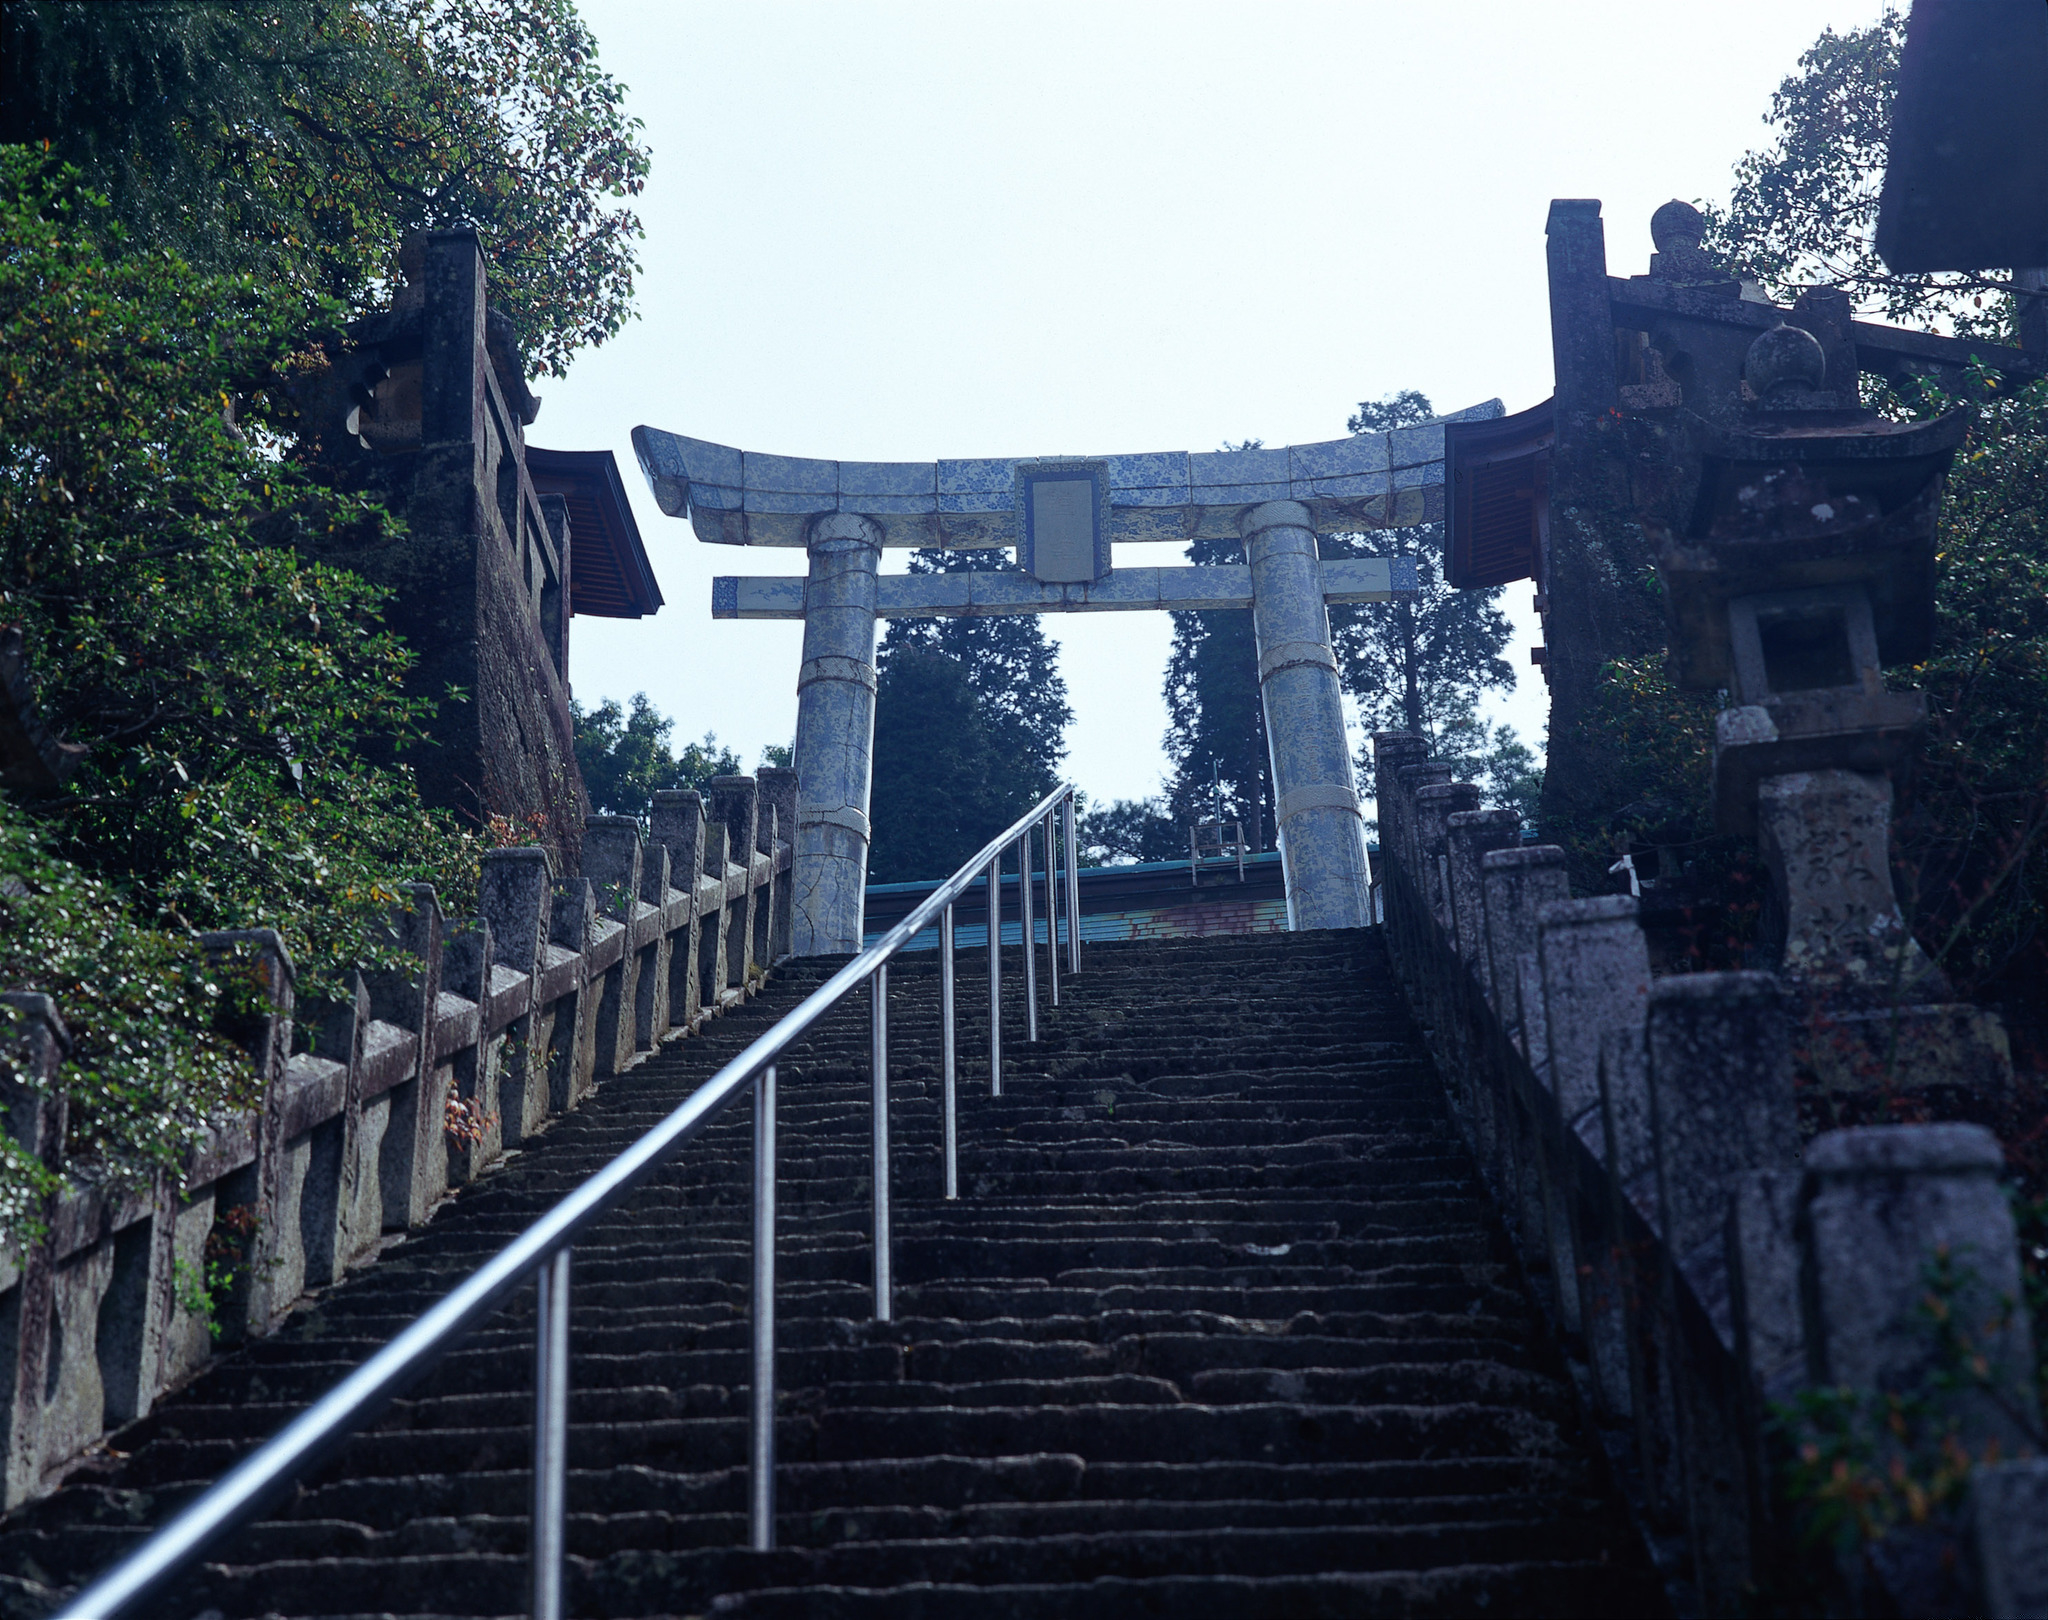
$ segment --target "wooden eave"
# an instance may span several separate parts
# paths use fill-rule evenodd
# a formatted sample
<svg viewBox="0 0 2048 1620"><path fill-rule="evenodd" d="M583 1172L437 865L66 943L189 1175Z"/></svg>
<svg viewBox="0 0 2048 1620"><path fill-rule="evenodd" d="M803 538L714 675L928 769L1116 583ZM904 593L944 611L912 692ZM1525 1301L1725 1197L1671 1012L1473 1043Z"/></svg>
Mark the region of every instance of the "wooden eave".
<svg viewBox="0 0 2048 1620"><path fill-rule="evenodd" d="M537 494L561 496L567 505L570 528L570 602L572 615L638 619L659 611L663 600L611 451L554 451L529 444L525 452L527 468Z"/></svg>
<svg viewBox="0 0 2048 1620"><path fill-rule="evenodd" d="M1520 413L1488 421L1448 424L1445 431L1446 530L1445 563L1447 581L1455 588L1490 588L1538 575L1541 543L1548 498L1550 450L1554 440L1554 402L1547 400Z"/></svg>

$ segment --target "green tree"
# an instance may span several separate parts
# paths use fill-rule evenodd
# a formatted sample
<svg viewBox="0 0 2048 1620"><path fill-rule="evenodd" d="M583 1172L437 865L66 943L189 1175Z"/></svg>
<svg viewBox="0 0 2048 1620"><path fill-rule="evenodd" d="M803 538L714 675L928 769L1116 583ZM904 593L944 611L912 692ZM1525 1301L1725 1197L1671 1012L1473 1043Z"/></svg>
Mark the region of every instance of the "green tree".
<svg viewBox="0 0 2048 1620"><path fill-rule="evenodd" d="M0 0L0 141L46 147L112 200L93 228L120 226L129 244L173 249L201 270L248 273L361 310L379 302L395 274L400 238L418 228L473 221L484 241L494 290L541 372L560 372L575 349L614 336L629 314L640 224L624 200L641 191L649 160L622 108L623 87L599 69L594 38L567 0L131 0Z"/></svg>
<svg viewBox="0 0 2048 1620"><path fill-rule="evenodd" d="M1890 7L1873 24L1841 33L1826 28L1780 85L1764 118L1772 141L1739 161L1728 203L1701 205L1710 225L1703 247L1756 280L1777 302L1790 303L1808 286L1831 283L1845 290L1858 307L1910 326L1951 328L1961 335L2013 342L2013 279L2002 271L1903 276L1886 267L1873 246L1906 18Z"/></svg>
<svg viewBox="0 0 2048 1620"><path fill-rule="evenodd" d="M1433 524L1324 538L1320 548L1324 556L1407 556L1416 563L1419 593L1414 601L1332 607L1332 636L1344 689L1354 698L1364 730L1409 730L1429 738L1440 755L1490 761L1479 772L1494 804L1523 805L1534 758L1511 730L1476 718L1483 694L1515 687L1514 671L1500 655L1511 637L1511 626L1497 605L1500 592L1451 588L1443 574L1444 525ZM1346 424L1351 433L1384 432L1430 419L1435 413L1427 396L1410 388L1360 405Z"/></svg>
<svg viewBox="0 0 2048 1620"><path fill-rule="evenodd" d="M674 755L668 743L676 722L658 713L644 692L634 694L627 710L609 698L590 711L571 700L576 757L594 811L603 814L633 815L646 822L655 791L703 787L715 776L740 774L744 767L734 750L719 745L713 732Z"/></svg>
<svg viewBox="0 0 2048 1620"><path fill-rule="evenodd" d="M1162 742L1172 771L1157 812L1173 829L1171 838L1140 815L1121 836L1129 858L1170 859L1186 853L1186 825L1198 819L1213 819L1215 787L1221 785L1226 816L1241 821L1246 835L1261 847L1273 846L1276 822L1269 753L1257 677L1257 647L1251 612L1243 610L1186 610L1172 613L1173 634L1163 686L1169 726ZM1189 544L1187 560L1198 565L1242 565L1246 558L1240 541L1200 537ZM1225 450L1259 449L1264 441L1254 438L1222 445Z"/></svg>
<svg viewBox="0 0 2048 1620"><path fill-rule="evenodd" d="M880 650L871 800L874 840L869 873L876 882L943 876L1058 784L1071 710L1053 646L1035 614L982 617L891 620ZM1016 571L1016 564L1001 550L921 550L909 558L912 573Z"/></svg>
<svg viewBox="0 0 2048 1620"><path fill-rule="evenodd" d="M410 654L377 620L383 594L351 575L306 560L299 549L336 532L382 533L393 521L371 502L323 487L281 455L281 406L308 308L297 291L248 277L200 275L167 251L107 258L92 196L34 152L0 147L0 620L17 623L37 717L83 754L73 770L6 794L8 987L48 991L75 1022L79 1048L67 1072L84 1142L118 1175L148 1169L230 1096L205 1039L226 989L196 955L195 930L275 926L284 934L306 1002L339 992L348 968L377 958L371 937L411 879L437 882L451 908L471 906L481 840L420 804L408 772L367 763L377 744L418 734L428 715L402 691ZM84 986L95 953L105 955L105 981ZM154 1107L177 1129L144 1128ZM185 1055L161 1062L167 1040Z"/></svg>
<svg viewBox="0 0 2048 1620"><path fill-rule="evenodd" d="M869 867L870 881L892 882L946 877L1056 785L1048 776L1019 761L1004 743L1008 726L973 684L970 667L937 647L899 643L882 668L878 684L870 813L874 831Z"/></svg>
<svg viewBox="0 0 2048 1620"><path fill-rule="evenodd" d="M1104 807L1084 807L1077 828L1080 860L1083 866L1185 859L1188 853L1187 826L1168 814L1167 802L1162 796L1143 800L1116 800Z"/></svg>
<svg viewBox="0 0 2048 1620"><path fill-rule="evenodd" d="M1931 724L1898 836L1916 907L1916 931L1924 947L1962 986L2025 1011L2031 1039L2042 1038L2041 1011L2048 1000L2048 718L2048 381L2011 391L1984 374L1967 441L1951 472L1942 509L1934 650L1927 662L1899 674L1928 693ZM1929 399L1923 410L1954 402Z"/></svg>
<svg viewBox="0 0 2048 1620"><path fill-rule="evenodd" d="M1058 768L1066 753L1065 732L1073 717L1056 650L1035 613L978 617L910 618L891 620L878 655L883 669L901 650L913 647L938 651L960 663L969 688L979 697L995 746L1012 756L1021 781L1027 777L1040 797L1058 783ZM997 548L913 551L907 568L914 574L957 572L1019 572L1008 552Z"/></svg>

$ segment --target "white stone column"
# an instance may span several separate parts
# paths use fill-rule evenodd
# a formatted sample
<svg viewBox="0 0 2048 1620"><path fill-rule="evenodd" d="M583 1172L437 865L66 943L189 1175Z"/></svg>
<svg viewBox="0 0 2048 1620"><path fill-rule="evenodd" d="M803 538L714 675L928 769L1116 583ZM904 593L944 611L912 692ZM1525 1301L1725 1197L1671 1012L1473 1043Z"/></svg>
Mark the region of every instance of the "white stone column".
<svg viewBox="0 0 2048 1620"><path fill-rule="evenodd" d="M1370 920L1369 870L1315 541L1303 505L1280 500L1253 507L1239 520L1252 575L1255 636L1291 928L1304 929L1365 926Z"/></svg>
<svg viewBox="0 0 2048 1620"><path fill-rule="evenodd" d="M858 951L862 942L864 897L870 830L868 817L875 697L876 590L882 531L866 517L841 513L820 517L811 528L794 764L798 778L792 878L792 952L800 955Z"/></svg>

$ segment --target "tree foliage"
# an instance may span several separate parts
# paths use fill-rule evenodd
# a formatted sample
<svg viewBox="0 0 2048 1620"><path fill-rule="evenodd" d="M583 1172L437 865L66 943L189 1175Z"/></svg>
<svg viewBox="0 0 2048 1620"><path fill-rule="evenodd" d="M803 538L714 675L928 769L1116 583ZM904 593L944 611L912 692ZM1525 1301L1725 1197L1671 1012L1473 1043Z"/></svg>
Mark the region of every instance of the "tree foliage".
<svg viewBox="0 0 2048 1620"><path fill-rule="evenodd" d="M1541 788L1534 756L1510 728L1486 722L1476 712L1485 693L1514 688L1514 670L1500 655L1513 632L1497 605L1500 591L1456 590L1444 579L1442 523L1324 538L1319 548L1324 556L1407 556L1415 561L1420 592L1414 601L1334 606L1330 611L1332 638L1344 689L1354 698L1363 730L1408 730L1428 737L1437 756L1456 760L1487 789L1490 803L1523 808L1533 818L1532 781ZM1433 418L1434 409L1426 394L1410 389L1362 403L1346 424L1351 433L1384 432Z"/></svg>
<svg viewBox="0 0 2048 1620"><path fill-rule="evenodd" d="M1084 807L1078 826L1079 855L1082 865L1102 865L1187 859L1188 853L1187 825L1168 814L1163 798L1140 800L1116 800L1103 807Z"/></svg>
<svg viewBox="0 0 2048 1620"><path fill-rule="evenodd" d="M117 1181L175 1166L208 1125L254 1103L255 1070L242 1050L216 1032L216 1024L237 1006L234 962L208 962L195 938L139 923L119 891L51 853L39 832L10 806L0 802L0 982L53 997L72 1044L59 1084L67 1105L63 1172ZM39 1235L41 1200L60 1187L59 1167L29 1154L12 1132L0 1133L0 1237L16 1242ZM43 1077L24 1066L18 1041L21 1019L12 1007L0 1007L0 1074L22 1094L43 1094Z"/></svg>
<svg viewBox="0 0 2048 1620"><path fill-rule="evenodd" d="M421 805L406 771L369 764L369 750L418 732L428 715L402 688L411 654L377 621L382 594L353 576L306 560L299 552L339 531L383 532L393 520L364 499L325 488L279 453L278 414L307 310L297 291L243 276L200 275L166 250L107 258L91 195L23 148L0 148L0 620L20 625L40 717L85 753L73 775L50 792L9 795L22 915L38 946L7 964L8 987L47 990L79 1024L83 1052L122 1049L109 1008L162 1007L169 1038L212 1026L214 998L190 972L194 931L274 925L283 933L307 1000L337 992L410 880L437 881L452 907L470 904L481 840ZM115 1131L101 1143L117 1169L159 1162L149 1141ZM185 1091L219 1097L171 1062L161 1066L165 1109L187 1119ZM109 983L80 989L102 938Z"/></svg>
<svg viewBox="0 0 2048 1620"><path fill-rule="evenodd" d="M602 814L632 815L646 821L655 791L704 787L714 776L739 774L744 767L733 749L719 745L714 732L674 754L668 744L676 722L658 713L644 692L633 695L628 710L609 698L588 712L572 699L576 759L594 810Z"/></svg>
<svg viewBox="0 0 2048 1620"><path fill-rule="evenodd" d="M1917 275L1893 273L1876 254L1874 241L1905 22L1901 11L1890 7L1868 26L1839 33L1826 28L1776 90L1764 120L1773 139L1740 159L1728 203L1702 205L1709 224L1703 247L1759 282L1776 301L1789 304L1808 286L1831 283L1845 290L1858 307L1905 325L1951 329L1960 335L2013 342L2012 277L2003 271Z"/></svg>
<svg viewBox="0 0 2048 1620"><path fill-rule="evenodd" d="M1257 680L1257 648L1251 613L1244 610L1191 610L1173 612L1173 635L1163 689L1169 721L1164 746L1172 769L1163 801L1130 824L1144 853L1128 850L1130 858L1167 859L1186 854L1187 823L1213 818L1214 785L1220 781L1226 815L1242 822L1248 837L1269 848L1275 832L1274 799L1262 703ZM1188 560L1201 565L1243 564L1243 545L1228 539L1196 539L1189 544ZM1230 448L1256 448L1255 440ZM1172 833L1150 825L1162 820Z"/></svg>
<svg viewBox="0 0 2048 1620"><path fill-rule="evenodd" d="M495 298L515 321L539 370L560 373L575 348L614 336L629 313L640 225L625 200L641 191L649 161L622 109L623 88L598 67L595 41L570 0L141 0L115 5L78 0L5 0L0 5L0 142L44 145L111 200L101 223L120 224L129 243L171 248L202 270L246 273L359 310L377 302L395 273L399 240L412 229L469 222L481 227Z"/></svg>
<svg viewBox="0 0 2048 1620"><path fill-rule="evenodd" d="M1927 662L1903 674L1928 693L1931 722L1912 797L1898 829L1922 946L1963 986L1983 993L1997 987L2036 1006L2048 986L2048 812L2048 381L2011 391L1988 374L1977 377L1969 436L1950 473L1941 518L1934 652ZM1929 398L1920 408L1932 411L1952 402Z"/></svg>
<svg viewBox="0 0 2048 1620"><path fill-rule="evenodd" d="M874 882L944 877L1058 784L1071 710L1054 648L1035 614L990 617L893 620L880 650L870 811L875 833L869 871ZM1014 571L1017 565L1001 550L915 551L910 560L911 572Z"/></svg>

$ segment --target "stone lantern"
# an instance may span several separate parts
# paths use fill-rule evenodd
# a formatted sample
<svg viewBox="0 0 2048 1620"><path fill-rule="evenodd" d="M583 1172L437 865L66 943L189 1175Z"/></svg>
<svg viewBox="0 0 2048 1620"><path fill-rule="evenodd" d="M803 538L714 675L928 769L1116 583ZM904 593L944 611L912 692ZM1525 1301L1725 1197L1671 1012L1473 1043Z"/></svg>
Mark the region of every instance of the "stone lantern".
<svg viewBox="0 0 2048 1620"><path fill-rule="evenodd" d="M1714 773L1715 817L1722 830L1756 835L1770 871L1784 937L1783 972L1833 1000L1897 1002L1939 992L1939 976L1910 938L1894 892L1888 854L1894 786L1927 719L1924 694L1886 691L1881 668L1926 657L1932 642L1936 519L1943 475L1965 430L1962 411L1922 423L1891 423L1823 384L1832 368L1821 342L1807 330L1781 323L1759 336L1747 352L1743 409L1721 424L1694 417L1684 424L1698 481L1682 521L1653 536L1673 627L1672 663L1681 685L1728 690L1732 702L1717 718Z"/></svg>

